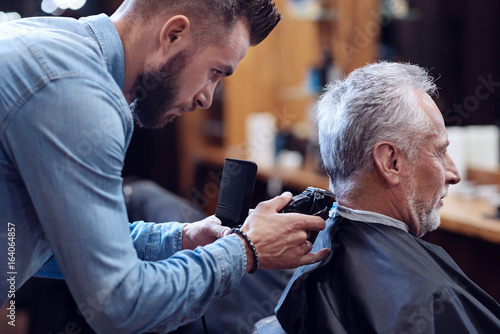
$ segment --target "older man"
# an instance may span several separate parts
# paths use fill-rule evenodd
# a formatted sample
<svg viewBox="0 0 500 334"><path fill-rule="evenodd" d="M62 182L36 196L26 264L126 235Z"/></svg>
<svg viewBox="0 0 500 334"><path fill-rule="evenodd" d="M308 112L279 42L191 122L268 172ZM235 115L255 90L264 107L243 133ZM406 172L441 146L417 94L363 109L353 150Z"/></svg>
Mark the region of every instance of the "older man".
<svg viewBox="0 0 500 334"><path fill-rule="evenodd" d="M298 270L285 291L277 308L278 319L287 333L500 333L500 305L468 279L443 249L419 239L424 234L437 228L440 223L439 210L450 186L460 181L459 173L447 151L448 139L442 115L431 97L437 88L426 70L414 65L381 62L353 71L346 79L328 87L318 104L319 139L323 161L337 200L326 229L319 236L314 248L331 247L332 255L320 265L303 267Z"/></svg>
<svg viewBox="0 0 500 334"><path fill-rule="evenodd" d="M139 222L129 225L123 196L121 174L125 155L133 130L134 118L139 125L155 128L162 126L183 113L211 106L214 88L222 78L232 74L250 47L258 44L277 26L280 16L271 0L125 0L111 18L103 14L78 20L65 18L31 18L0 24L0 248L4 255L0 263L0 303L15 304L15 291L53 256L82 314L96 331L103 333L167 332L200 317L213 299L227 294L237 286L246 272L262 269L290 268L318 261L328 254L328 250L310 254L306 231L325 228L322 218L296 214L277 214L292 197L289 193L259 205L234 235L212 218L191 224L172 223L158 224Z"/></svg>

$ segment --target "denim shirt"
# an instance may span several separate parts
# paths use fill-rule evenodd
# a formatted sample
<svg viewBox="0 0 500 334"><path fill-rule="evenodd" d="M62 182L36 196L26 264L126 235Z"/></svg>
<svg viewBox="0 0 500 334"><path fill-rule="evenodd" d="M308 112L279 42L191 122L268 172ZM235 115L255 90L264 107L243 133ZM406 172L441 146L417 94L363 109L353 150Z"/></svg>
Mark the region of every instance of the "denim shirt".
<svg viewBox="0 0 500 334"><path fill-rule="evenodd" d="M200 317L212 299L226 294L236 287L246 271L245 245L236 235L231 235L193 251L181 250L182 223L155 224L142 222L128 223L122 190L121 174L125 155L133 130L133 118L123 94L125 63L121 39L108 16L99 15L78 20L66 18L31 18L0 24L0 305L10 297L15 301L15 291L53 256L81 312L93 328L102 333L119 333L172 330L186 322Z"/></svg>

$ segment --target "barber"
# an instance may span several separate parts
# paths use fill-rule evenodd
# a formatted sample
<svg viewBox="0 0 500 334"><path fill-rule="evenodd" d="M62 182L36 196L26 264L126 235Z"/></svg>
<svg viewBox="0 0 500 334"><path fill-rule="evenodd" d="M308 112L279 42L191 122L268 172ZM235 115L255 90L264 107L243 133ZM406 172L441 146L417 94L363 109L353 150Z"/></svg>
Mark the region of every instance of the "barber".
<svg viewBox="0 0 500 334"><path fill-rule="evenodd" d="M197 108L206 109L211 105L214 89L221 79L232 74L250 46L258 45L278 23L281 17L270 0L240 1L218 0L126 0L110 18L103 14L78 20L63 18L31 18L0 24L0 234L0 248L6 253L9 246L15 247L15 263L2 256L0 283L0 304L6 303L10 286L8 279L13 271L17 290L53 256L80 310L92 327L99 333L166 332L201 316L212 299L225 295L236 287L245 273L257 269L291 268L320 261L328 254L327 248L311 254L306 230L320 231L325 226L322 218L296 214L277 214L292 199L289 193L259 204L238 232L232 234L213 217L192 224L128 222L122 191L122 167L134 124L152 128L162 127L176 117Z"/></svg>

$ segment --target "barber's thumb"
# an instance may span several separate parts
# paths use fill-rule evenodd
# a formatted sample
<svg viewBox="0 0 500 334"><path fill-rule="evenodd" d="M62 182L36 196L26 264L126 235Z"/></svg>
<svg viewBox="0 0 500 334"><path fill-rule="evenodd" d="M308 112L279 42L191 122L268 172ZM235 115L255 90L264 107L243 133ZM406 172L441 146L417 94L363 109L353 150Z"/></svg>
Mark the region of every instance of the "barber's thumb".
<svg viewBox="0 0 500 334"><path fill-rule="evenodd" d="M220 219L214 215L212 215L204 219L206 221L212 224L214 224L221 225L222 223Z"/></svg>
<svg viewBox="0 0 500 334"><path fill-rule="evenodd" d="M212 225L212 232L215 238L221 238L230 234L231 230L229 227L221 225Z"/></svg>
<svg viewBox="0 0 500 334"><path fill-rule="evenodd" d="M289 203L293 196L289 191L286 191L281 194L281 195L274 198L273 201L277 202L276 203L276 210L279 211L282 209Z"/></svg>

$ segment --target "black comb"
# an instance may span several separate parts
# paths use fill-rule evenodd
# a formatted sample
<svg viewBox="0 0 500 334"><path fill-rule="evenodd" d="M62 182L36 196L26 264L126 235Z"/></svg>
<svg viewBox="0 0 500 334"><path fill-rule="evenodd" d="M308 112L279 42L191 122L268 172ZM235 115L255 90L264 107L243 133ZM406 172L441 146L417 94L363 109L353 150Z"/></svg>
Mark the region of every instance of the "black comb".
<svg viewBox="0 0 500 334"><path fill-rule="evenodd" d="M255 182L257 170L257 165L251 161L225 158L218 199L215 216L220 219L223 225L230 227L236 227L243 224L249 212L251 199Z"/></svg>

